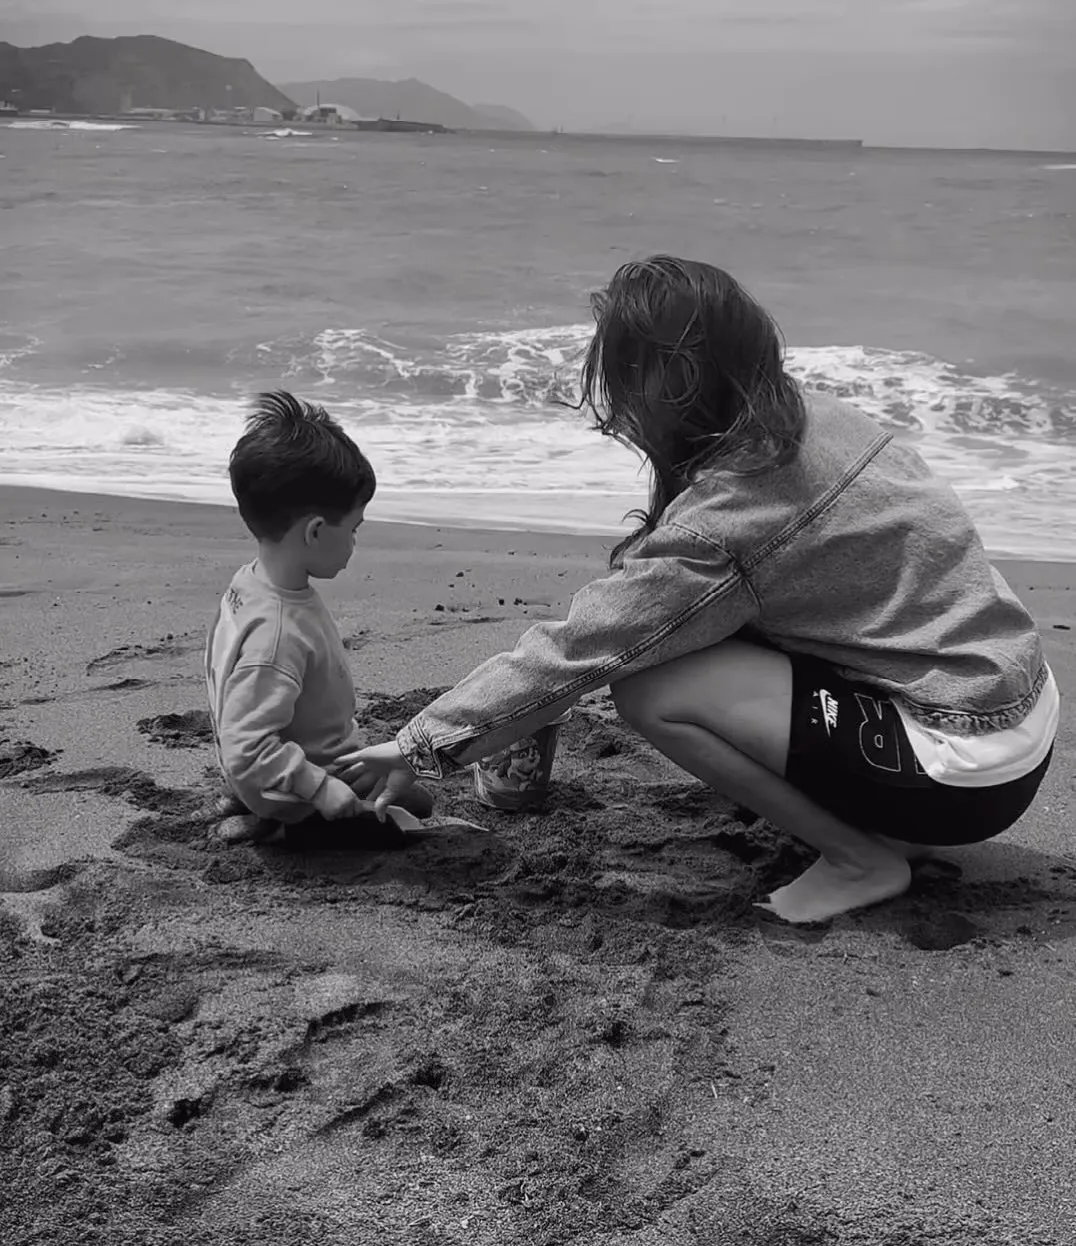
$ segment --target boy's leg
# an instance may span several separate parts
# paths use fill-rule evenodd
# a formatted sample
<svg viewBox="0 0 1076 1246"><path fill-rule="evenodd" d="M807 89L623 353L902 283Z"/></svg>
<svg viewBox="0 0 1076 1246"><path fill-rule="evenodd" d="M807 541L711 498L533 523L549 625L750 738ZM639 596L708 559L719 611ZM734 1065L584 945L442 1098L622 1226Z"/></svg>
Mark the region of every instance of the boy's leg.
<svg viewBox="0 0 1076 1246"><path fill-rule="evenodd" d="M226 790L215 802L215 813L218 820L212 828L212 837L221 844L251 843L260 844L280 842L284 837L285 820L265 817L255 814L230 790ZM312 807L293 807L289 807L292 821L301 821L313 812Z"/></svg>
<svg viewBox="0 0 1076 1246"><path fill-rule="evenodd" d="M821 852L820 859L795 881L773 893L765 907L791 922L819 921L899 895L908 887L911 875L907 859L876 838L855 829L819 806L785 780L792 708L792 672L790 660L780 652L733 639L621 680L612 687L613 697L620 715L667 757L732 800L745 805Z"/></svg>

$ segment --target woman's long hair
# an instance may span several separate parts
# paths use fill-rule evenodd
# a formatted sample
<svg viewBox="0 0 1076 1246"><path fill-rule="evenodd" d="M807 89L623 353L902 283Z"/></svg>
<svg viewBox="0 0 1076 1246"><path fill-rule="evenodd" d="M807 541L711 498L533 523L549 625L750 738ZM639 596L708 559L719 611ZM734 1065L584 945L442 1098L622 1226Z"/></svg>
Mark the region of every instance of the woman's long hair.
<svg viewBox="0 0 1076 1246"><path fill-rule="evenodd" d="M740 474L757 473L793 460L802 439L805 417L802 395L783 365L783 344L779 329L767 312L727 273L711 265L662 255L621 266L606 289L591 298L597 328L583 365L581 406L592 410L598 430L638 449L649 462L652 476L648 508L632 513L640 526L614 549L610 565L619 566L627 549L657 525L665 509L705 468L716 467Z"/></svg>

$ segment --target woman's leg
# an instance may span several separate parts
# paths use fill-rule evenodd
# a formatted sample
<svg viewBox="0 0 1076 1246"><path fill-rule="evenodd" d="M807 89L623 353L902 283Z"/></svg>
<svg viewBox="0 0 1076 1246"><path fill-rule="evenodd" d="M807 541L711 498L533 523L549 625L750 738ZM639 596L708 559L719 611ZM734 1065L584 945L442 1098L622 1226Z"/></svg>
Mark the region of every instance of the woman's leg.
<svg viewBox="0 0 1076 1246"><path fill-rule="evenodd" d="M792 670L788 657L779 652L734 639L620 680L611 688L619 714L668 758L727 797L754 810L820 852L820 859L795 881L773 893L764 907L792 922L819 921L902 894L910 883L910 868L903 854L874 837L856 830L810 800L785 780L792 705Z"/></svg>

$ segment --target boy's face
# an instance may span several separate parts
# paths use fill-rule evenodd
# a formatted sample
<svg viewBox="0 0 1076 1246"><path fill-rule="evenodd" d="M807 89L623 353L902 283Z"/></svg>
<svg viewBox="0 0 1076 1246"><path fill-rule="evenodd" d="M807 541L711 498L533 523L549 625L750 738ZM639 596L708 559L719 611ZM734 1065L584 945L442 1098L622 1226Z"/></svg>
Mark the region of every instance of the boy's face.
<svg viewBox="0 0 1076 1246"><path fill-rule="evenodd" d="M365 504L355 507L336 524L322 518L311 521L307 529L307 544L309 552L309 573L313 578L332 579L346 568L354 549L355 536L364 519Z"/></svg>

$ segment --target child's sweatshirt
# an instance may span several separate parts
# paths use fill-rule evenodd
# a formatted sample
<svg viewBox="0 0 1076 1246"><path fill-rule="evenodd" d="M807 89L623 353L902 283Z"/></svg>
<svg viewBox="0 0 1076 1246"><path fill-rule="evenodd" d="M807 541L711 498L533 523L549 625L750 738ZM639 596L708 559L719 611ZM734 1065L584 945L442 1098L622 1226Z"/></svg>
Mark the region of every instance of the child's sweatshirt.
<svg viewBox="0 0 1076 1246"><path fill-rule="evenodd" d="M230 789L255 815L293 822L311 813L311 803L339 756L359 746L355 717L355 693L340 634L320 595L311 587L297 591L279 589L264 579L256 562L239 569L224 597L206 645L206 678L220 765Z"/></svg>

